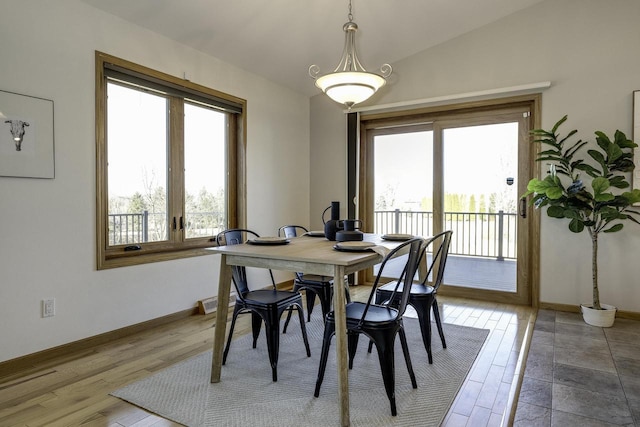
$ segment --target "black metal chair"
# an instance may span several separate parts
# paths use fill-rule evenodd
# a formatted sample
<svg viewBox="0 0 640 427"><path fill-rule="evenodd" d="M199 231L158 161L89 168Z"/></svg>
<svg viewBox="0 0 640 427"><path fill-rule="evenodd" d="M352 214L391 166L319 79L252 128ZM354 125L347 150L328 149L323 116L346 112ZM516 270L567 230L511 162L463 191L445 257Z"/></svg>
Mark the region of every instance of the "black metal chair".
<svg viewBox="0 0 640 427"><path fill-rule="evenodd" d="M420 238L413 238L397 246L382 261L367 302L352 302L345 305L348 340L349 366L351 370L356 351L359 335L364 334L375 343L381 368L385 390L390 402L392 416L397 415L395 396L394 342L397 334L399 335L402 348L413 388L418 388L412 366L402 319L408 299L408 294L404 294L395 308L384 304L372 304L375 293L388 261L400 253L408 250L407 260L397 286L404 283L410 285L415 274L420 256L423 251L424 240ZM332 310L325 318L325 328L320 363L314 396L318 398L325 371L331 339L335 333L335 314Z"/></svg>
<svg viewBox="0 0 640 427"><path fill-rule="evenodd" d="M434 319L444 348L446 348L446 343L444 335L437 300L437 291L442 283L452 235L452 231L445 231L428 239L422 256L426 258L428 267L425 276L421 281L413 283L410 289L408 302L417 312L424 345L427 352L429 364L433 363L431 344L431 310L433 310ZM376 305L388 301L393 306L398 305L404 289L402 285L398 288L395 281L378 288L376 295ZM369 352L373 344L369 343Z"/></svg>
<svg viewBox="0 0 640 427"><path fill-rule="evenodd" d="M316 295L320 302L323 319L330 310L332 298L333 284L333 277L310 274L306 274L302 272L296 272L295 275L293 290L296 291L305 290L307 307L308 321L311 321L311 316L315 303ZM308 232L307 228L297 225L286 225L279 228L278 233L279 237L293 238ZM285 333L291 316L291 312L289 311L283 330ZM350 302L349 292L345 290L347 302Z"/></svg>
<svg viewBox="0 0 640 427"><path fill-rule="evenodd" d="M242 266L232 266L232 273L233 281L237 294L229 333L223 356L222 364L225 365L231 342L236 320L239 314L252 313L253 348L255 348L260 331L262 322L264 322L270 364L271 364L273 381L277 381L277 366L279 350L280 330L280 317L285 310L294 309L298 310L302 333L307 356L310 357L310 351L304 319L301 294L297 292L278 290L271 270L269 270L272 283L272 289L249 290L246 272L246 268ZM220 232L215 239L218 246L240 244L246 242L248 237L259 237L257 233L246 229L231 229Z"/></svg>

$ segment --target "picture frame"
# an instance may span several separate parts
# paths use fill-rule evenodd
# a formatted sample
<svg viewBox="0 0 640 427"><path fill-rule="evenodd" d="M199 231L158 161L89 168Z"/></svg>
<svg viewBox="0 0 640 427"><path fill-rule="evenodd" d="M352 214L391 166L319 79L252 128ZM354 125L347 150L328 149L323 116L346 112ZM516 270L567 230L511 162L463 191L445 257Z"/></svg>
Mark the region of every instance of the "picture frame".
<svg viewBox="0 0 640 427"><path fill-rule="evenodd" d="M50 179L55 178L54 121L54 104L52 100L0 90L0 176L9 177L41 178Z"/></svg>
<svg viewBox="0 0 640 427"><path fill-rule="evenodd" d="M632 188L636 189L640 189L640 90L633 91L633 118L632 139L639 147L634 148L634 161L635 167L633 171L632 184Z"/></svg>

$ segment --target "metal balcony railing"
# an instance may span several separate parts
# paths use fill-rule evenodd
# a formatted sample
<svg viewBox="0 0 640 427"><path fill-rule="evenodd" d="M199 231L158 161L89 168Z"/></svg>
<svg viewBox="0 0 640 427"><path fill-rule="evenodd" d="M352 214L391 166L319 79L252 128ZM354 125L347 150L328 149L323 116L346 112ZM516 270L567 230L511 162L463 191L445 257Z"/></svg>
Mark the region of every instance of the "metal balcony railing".
<svg viewBox="0 0 640 427"><path fill-rule="evenodd" d="M516 232L517 214L500 211L496 213L445 212L445 229L454 231L449 254L458 255L503 259L516 259ZM145 211L141 213L109 214L109 245L117 245L157 241L166 239L167 223L166 213L151 213ZM433 213L426 211L402 211L397 209L390 211L374 211L374 231L379 234L396 233L404 233L423 236L433 235ZM221 212L187 213L185 225L188 237L199 237L216 235L223 227L223 216Z"/></svg>
<svg viewBox="0 0 640 427"><path fill-rule="evenodd" d="M150 213L146 210L140 213L108 214L109 228L108 236L110 246L166 240L168 221L166 213ZM224 216L222 212L199 212L195 213L187 213L185 222L186 234L188 238L203 237L215 235L224 228Z"/></svg>
<svg viewBox="0 0 640 427"><path fill-rule="evenodd" d="M444 228L453 231L450 254L492 258L500 260L509 259L516 259L516 234L517 214L500 211L496 213L444 212L445 223ZM379 234L396 233L404 233L423 236L433 235L433 213L425 211L402 211L398 209L390 211L374 211L374 231Z"/></svg>

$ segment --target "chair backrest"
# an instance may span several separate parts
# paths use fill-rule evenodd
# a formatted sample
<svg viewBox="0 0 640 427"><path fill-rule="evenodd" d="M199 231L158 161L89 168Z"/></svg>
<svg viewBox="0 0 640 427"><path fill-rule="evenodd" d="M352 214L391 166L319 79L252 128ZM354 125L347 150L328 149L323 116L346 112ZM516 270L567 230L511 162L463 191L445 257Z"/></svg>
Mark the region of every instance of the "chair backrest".
<svg viewBox="0 0 640 427"><path fill-rule="evenodd" d="M308 232L309 230L305 227L297 225L286 225L279 228L278 233L279 237L291 238L296 237L303 234Z"/></svg>
<svg viewBox="0 0 640 427"><path fill-rule="evenodd" d="M408 290L411 286L418 267L419 262L424 252L425 239L416 237L402 243L389 252L384 258L380 266L360 321L360 325L363 323L370 306L375 296L377 287L385 283L380 283L381 278L384 277L384 273L385 267L389 261L404 252L408 251L407 261L399 278L395 281L396 285L390 298L382 305L389 305L389 301L394 301L396 295L401 286ZM410 292L401 292L400 304L393 306L398 311L397 316L399 319L404 313L409 297Z"/></svg>
<svg viewBox="0 0 640 427"><path fill-rule="evenodd" d="M251 238L260 237L256 232L248 229L235 228L222 231L215 237L215 241L218 246L222 246L242 244ZM249 292L246 270L245 266L232 266L232 279L239 298L243 300L246 293ZM275 280L272 272L269 268L269 272L271 279L273 288L276 289Z"/></svg>
<svg viewBox="0 0 640 427"><path fill-rule="evenodd" d="M429 284L437 291L443 281L444 273L453 231L447 230L427 239L423 255L427 257L427 253L430 252L430 262L428 262L428 269L422 281L423 284Z"/></svg>

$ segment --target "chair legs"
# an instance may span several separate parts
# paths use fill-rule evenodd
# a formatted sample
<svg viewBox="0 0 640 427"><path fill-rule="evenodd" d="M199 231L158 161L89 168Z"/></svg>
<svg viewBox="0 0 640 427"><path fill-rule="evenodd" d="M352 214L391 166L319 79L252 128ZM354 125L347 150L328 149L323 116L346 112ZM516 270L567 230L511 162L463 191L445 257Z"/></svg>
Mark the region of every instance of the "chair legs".
<svg viewBox="0 0 640 427"><path fill-rule="evenodd" d="M315 397L319 397L319 393L323 380L327 362L329 350L331 343L331 339L335 332L335 324L332 322L325 322L325 326L319 367L314 395Z"/></svg>
<svg viewBox="0 0 640 427"><path fill-rule="evenodd" d="M279 336L280 332L279 323L277 317L265 323L265 328L267 344L269 359L272 370L272 381L277 382L277 366L279 351ZM274 318L273 313L269 313L270 316Z"/></svg>
<svg viewBox="0 0 640 427"><path fill-rule="evenodd" d="M311 355L306 328L304 321L304 318L302 306L297 306L297 312L298 310L300 324L306 351L307 357L310 357Z"/></svg>
<svg viewBox="0 0 640 427"><path fill-rule="evenodd" d="M347 337L348 341L348 365L349 369L353 369L353 360L357 351L357 348L360 334L356 333L348 333Z"/></svg>
<svg viewBox="0 0 640 427"><path fill-rule="evenodd" d="M263 318L256 312L251 312L252 320L252 333L253 339L252 348L256 348L258 338L260 333Z"/></svg>
<svg viewBox="0 0 640 427"><path fill-rule="evenodd" d="M417 387L417 383L415 375L413 369L407 342L404 327L401 327L399 331L400 339L403 352L408 372L410 376L412 386L415 390Z"/></svg>
<svg viewBox="0 0 640 427"><path fill-rule="evenodd" d="M260 333L262 322L264 321L269 360L272 370L272 381L277 382L277 367L279 351L279 347L280 329L279 320L282 314L285 309L278 310L275 306L272 310L267 310L260 313L251 310L252 322L252 347L256 348L258 338ZM301 305L295 304L285 310L295 309L298 312L301 329L307 357L311 355L302 307ZM222 364L225 365L230 346L237 316L243 310L234 308L234 311L227 341L224 351Z"/></svg>
<svg viewBox="0 0 640 427"><path fill-rule="evenodd" d="M305 297L306 301L308 322L311 320L311 316L315 303L316 295L316 289L312 289L307 287L301 286L297 282L292 291L297 292L304 288L305 292ZM330 304L331 292L329 287L325 287L328 289L318 289L317 291L320 292L319 297L321 304L323 315L323 319L330 308ZM286 333L287 328L291 318L293 308L291 308L287 315L283 329L283 333Z"/></svg>
<svg viewBox="0 0 640 427"><path fill-rule="evenodd" d="M433 308L434 319L440 336L443 348L447 348L445 339L442 325L437 300L434 299Z"/></svg>
<svg viewBox="0 0 640 427"><path fill-rule="evenodd" d="M232 320L228 336L223 355L222 365L223 365L227 362L226 361L230 346L234 329L237 317L240 311L241 311L238 305L234 306L234 311L232 316ZM255 349L255 344L254 347Z"/></svg>
<svg viewBox="0 0 640 427"><path fill-rule="evenodd" d="M267 344L270 362L272 369L272 379L275 383L277 380L277 366L279 351L279 343L280 333L279 320L284 310L278 311L274 307L274 310L269 311L268 316L270 316L269 321L265 321L265 326L267 337ZM311 356L303 313L302 306L296 304L291 306L291 309L295 309L298 311L302 334L307 356L307 358Z"/></svg>
<svg viewBox="0 0 640 427"><path fill-rule="evenodd" d="M415 303L410 300L409 303L415 309L417 313L424 345L427 352L429 365L433 363L431 343L432 330L431 325L431 310L433 310L434 318L439 335L440 336L443 348L447 348L439 311L437 300L433 297L427 304L419 303ZM373 344L373 341L370 340L368 347L368 352L371 353ZM378 295L376 295L376 303L380 303L378 301Z"/></svg>
<svg viewBox="0 0 640 427"><path fill-rule="evenodd" d="M375 341L386 393L389 399L392 416L396 416L397 412L395 398L395 364L394 347L395 335L388 330L371 330L369 332L372 344ZM331 340L335 332L335 324L332 322L325 322L325 328L320 363L314 396L318 397L323 380L326 367ZM403 352L413 388L417 388L417 384L411 361L405 334L403 327L401 325L397 332L399 334ZM348 338L349 364L349 369L352 369L353 363L357 348L360 333L349 333Z"/></svg>
<svg viewBox="0 0 640 427"><path fill-rule="evenodd" d="M424 346L427 352L428 358L428 363L432 364L433 362L431 346L431 333L430 306L417 305L415 308L417 313L421 331Z"/></svg>
<svg viewBox="0 0 640 427"><path fill-rule="evenodd" d="M293 289L296 293L304 288L306 296L307 316L307 321L311 321L311 316L314 308L316 296L319 298L323 317L324 318L331 308L332 292L332 286L325 286L318 288L312 288L296 283ZM283 333L285 334L292 314L289 310L283 329ZM347 302L351 302L347 292L346 294Z"/></svg>
<svg viewBox="0 0 640 427"><path fill-rule="evenodd" d="M429 364L433 363L431 344L431 338L432 334L431 325L431 310L433 310L435 322L442 342L443 348L446 348L446 343L441 322L437 300L434 298L429 300L428 304L419 304L413 305L417 312L422 334L423 341L428 357Z"/></svg>
<svg viewBox="0 0 640 427"><path fill-rule="evenodd" d="M372 334L372 338L376 345L377 352L383 378L384 385L387 396L390 402L392 417L397 415L395 396L394 354L393 337L389 336L389 334L380 333L378 334Z"/></svg>
<svg viewBox="0 0 640 427"><path fill-rule="evenodd" d="M311 316L314 308L316 296L317 296L320 302L323 318L330 311L332 296L332 286L324 286L319 288L315 288L303 287L301 285L300 289L305 289L307 306L307 321L311 321Z"/></svg>

